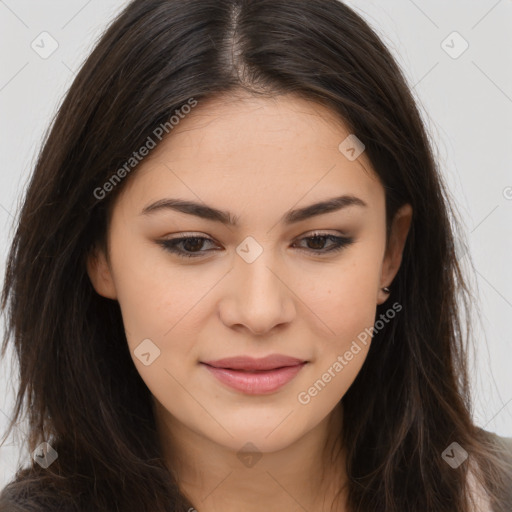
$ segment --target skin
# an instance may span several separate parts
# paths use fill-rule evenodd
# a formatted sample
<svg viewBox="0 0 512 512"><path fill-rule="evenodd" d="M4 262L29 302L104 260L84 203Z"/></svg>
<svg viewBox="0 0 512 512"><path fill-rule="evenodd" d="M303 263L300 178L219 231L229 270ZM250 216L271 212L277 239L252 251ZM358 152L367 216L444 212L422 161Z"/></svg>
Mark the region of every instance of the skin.
<svg viewBox="0 0 512 512"><path fill-rule="evenodd" d="M393 221L390 239L386 247L384 190L364 152L352 162L337 147L350 133L340 120L324 106L290 95L268 99L240 95L203 101L175 127L129 177L112 210L108 232L108 254L98 247L88 257L88 274L98 294L119 301L133 362L154 397L154 412L166 462L183 491L202 512L246 510L326 511L346 479L344 449L330 463L344 422L340 401L361 369L371 343L365 345L329 383L306 404L299 403L298 394L309 389L364 331L374 325L377 305L388 300L381 287L391 285L399 266L412 215L411 205L404 205ZM286 385L270 395L248 395L225 387L198 362L243 354L259 358L275 352L308 360L308 364ZM198 201L240 217L237 228L168 209L141 216L144 206L167 197ZM344 194L352 194L365 201L367 207L353 206L286 226L280 219L287 211ZM204 254L196 258L182 258L165 250L157 241L180 236L212 238L213 242L191 243L184 248ZM340 251L318 255L333 242L313 243L307 239L314 232L353 237L355 241ZM133 353L143 339L151 339L161 354L147 367ZM249 264L235 250L248 235L255 239L264 252ZM261 458L254 464L237 454L250 441ZM346 510L343 490L337 510Z"/></svg>

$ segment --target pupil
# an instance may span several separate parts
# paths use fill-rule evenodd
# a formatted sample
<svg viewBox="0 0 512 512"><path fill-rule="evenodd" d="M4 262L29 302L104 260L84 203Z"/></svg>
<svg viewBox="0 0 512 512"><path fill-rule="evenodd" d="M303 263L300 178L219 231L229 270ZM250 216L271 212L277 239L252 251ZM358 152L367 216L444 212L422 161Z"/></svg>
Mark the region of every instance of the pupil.
<svg viewBox="0 0 512 512"><path fill-rule="evenodd" d="M316 249L322 249L325 241L324 239L325 237L316 236L316 237L311 238L309 243L314 245L313 246L315 247L311 247L311 248ZM316 247L315 246L315 244L319 244Z"/></svg>
<svg viewBox="0 0 512 512"><path fill-rule="evenodd" d="M202 245L203 242L204 241L198 238L189 238L191 239L187 239L184 243L184 246L186 250L191 252L195 252L194 249L200 249ZM196 242L195 244L192 242Z"/></svg>

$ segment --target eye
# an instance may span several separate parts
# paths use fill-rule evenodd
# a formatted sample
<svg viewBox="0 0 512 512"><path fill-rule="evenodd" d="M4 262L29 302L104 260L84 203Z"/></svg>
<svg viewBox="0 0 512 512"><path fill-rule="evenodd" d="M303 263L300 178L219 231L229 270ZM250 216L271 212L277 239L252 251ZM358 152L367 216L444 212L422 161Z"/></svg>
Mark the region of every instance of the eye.
<svg viewBox="0 0 512 512"><path fill-rule="evenodd" d="M207 237L196 236L183 237L156 241L167 251L175 254L180 257L189 258L201 257L212 250L201 250L205 243L210 243L215 244L213 240ZM337 252L353 243L354 239L350 237L343 237L325 233L314 233L310 236L299 239L300 242L305 241L311 247L303 248L299 248L299 250L307 252L311 254L320 255ZM331 246L324 247L327 241L331 242Z"/></svg>
<svg viewBox="0 0 512 512"><path fill-rule="evenodd" d="M207 251L199 251L203 246L204 242L212 242L214 241L206 237L195 236L193 237L183 237L164 240L159 240L158 243L163 246L165 250L176 254L181 257L189 257L187 258L199 257ZM179 247L183 245L183 249Z"/></svg>
<svg viewBox="0 0 512 512"><path fill-rule="evenodd" d="M300 239L300 241L306 240L309 246L307 249L300 249L312 253L322 254L337 252L348 246L354 242L354 239L350 237L338 236L326 233L313 233L311 236ZM331 241L331 245L324 249L324 246L327 241Z"/></svg>

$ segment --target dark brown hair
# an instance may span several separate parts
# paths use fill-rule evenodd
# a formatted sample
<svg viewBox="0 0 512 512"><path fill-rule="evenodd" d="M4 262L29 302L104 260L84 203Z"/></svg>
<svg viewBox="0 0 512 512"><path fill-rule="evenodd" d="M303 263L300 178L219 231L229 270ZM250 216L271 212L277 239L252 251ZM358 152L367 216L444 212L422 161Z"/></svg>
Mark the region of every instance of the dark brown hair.
<svg viewBox="0 0 512 512"><path fill-rule="evenodd" d="M455 218L421 116L403 74L380 38L358 14L337 0L133 0L110 25L75 78L45 138L23 202L8 259L1 308L8 313L2 354L11 340L18 360L20 382L11 428L28 412L30 452L47 440L60 457L46 470L32 462L32 467L21 469L2 495L0 511L10 511L14 502L32 503L35 510L55 510L64 503L66 511L94 510L151 512L186 511L192 507L163 463L157 438L150 393L130 358L118 303L96 294L86 272L86 255L96 242L104 245L109 211L129 176L101 200L94 194L153 132L188 101L233 94L240 90L267 97L290 93L328 106L365 145L366 153L385 189L388 228L396 210L405 203L411 203L414 215L401 266L389 297L404 306L401 314L376 333L360 374L343 398L344 428L339 436L347 450L350 510L363 512L430 511L469 512L466 463L453 470L440 455L454 440L462 446L481 471L477 474L499 512L507 470L489 436L472 422L466 355L471 331L468 318L464 331L460 307L468 308L472 298L456 257L452 222Z"/></svg>

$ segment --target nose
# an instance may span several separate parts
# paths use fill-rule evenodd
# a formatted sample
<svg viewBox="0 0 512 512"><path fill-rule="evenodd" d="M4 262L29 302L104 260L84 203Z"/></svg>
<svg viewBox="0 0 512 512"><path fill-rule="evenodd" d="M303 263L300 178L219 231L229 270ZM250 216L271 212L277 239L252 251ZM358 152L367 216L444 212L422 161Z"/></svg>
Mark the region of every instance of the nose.
<svg viewBox="0 0 512 512"><path fill-rule="evenodd" d="M296 315L296 295L293 290L294 286L289 274L284 267L277 264L276 258L272 258L270 250L263 252L256 260L250 263L237 256L233 269L230 273L226 286L225 297L220 303L220 318L227 327L239 329L244 328L256 335L263 335L278 327L290 323Z"/></svg>

